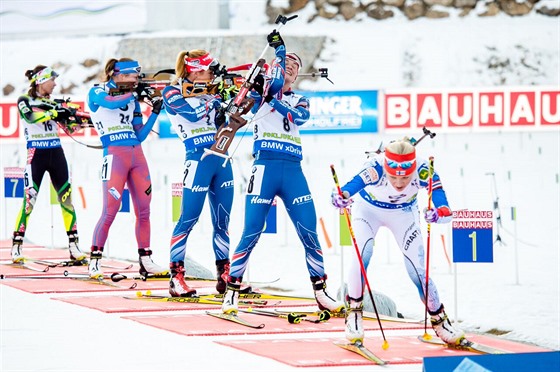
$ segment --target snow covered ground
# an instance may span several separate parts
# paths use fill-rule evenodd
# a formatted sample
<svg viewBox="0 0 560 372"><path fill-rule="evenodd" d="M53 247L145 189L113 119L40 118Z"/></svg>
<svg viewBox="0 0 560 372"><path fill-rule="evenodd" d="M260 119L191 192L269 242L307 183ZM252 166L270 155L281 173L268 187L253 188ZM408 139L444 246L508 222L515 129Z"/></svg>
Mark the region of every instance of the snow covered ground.
<svg viewBox="0 0 560 372"><path fill-rule="evenodd" d="M560 131L545 132L441 134L418 149L424 158L433 154L453 209L492 210L497 190L503 223L500 235L506 245L495 244L493 264L460 264L450 267L445 258L441 236L445 236L447 251L451 250L447 226L433 229L431 272L449 313L465 330L485 332L493 328L509 332L502 336L555 349L560 349L560 211L558 175L560 171ZM329 43L321 55L321 67L327 67L338 90L414 87L491 86L504 78L507 85L538 85L560 86L560 32L557 19L540 16L480 18L404 21L401 17L381 22L366 19L351 23L319 20L309 25L303 22L311 8L304 9L300 20L282 29L287 34L329 35ZM214 343L215 338L191 339L119 319L119 314L106 314L51 300L49 295L31 295L1 285L1 371L194 370L225 370L224 366L207 364L217 355L228 362L228 370L294 370L288 366L258 357L252 357ZM74 39L1 40L0 80L18 87L11 100L26 87L23 71L39 63L48 64L60 61L73 66L59 78L61 84L87 77L90 72L78 64L88 57L104 60L114 55L119 37L93 37ZM334 163L342 183L357 171L365 158L363 152L396 137L385 134L303 136L304 164L319 216L325 220L331 239L336 242L337 216L329 202L332 182L328 166ZM280 279L277 285L294 293L311 295L302 250L279 204L279 234L263 236L252 256L248 276L254 280ZM164 264L168 259L167 242L171 233L170 184L179 180L183 155L179 141L150 139L144 146L154 181L152 209L152 238L156 260ZM375 289L391 297L405 316L419 319L424 312L415 289L407 278L400 255L391 237L381 232L370 270L370 281ZM88 200L88 209L77 207L82 246L86 249L101 209L97 168L101 157L100 153L66 141L64 146L72 168L73 186L83 186ZM62 246L65 242L58 210L50 208L46 188L40 194L27 237L38 244ZM233 30L267 33L272 26L263 23L264 2L239 1L231 23ZM107 252L123 258L134 258L132 216L120 214L112 228ZM207 210L189 239L188 254L212 270L214 261L210 249ZM330 289L337 290L343 280L342 257L353 254L353 248L334 247L324 251ZM3 142L0 167L24 165L24 145ZM2 199L0 238L9 238L19 201ZM247 156L250 144L248 137L241 142L234 165L236 181L240 185L251 164ZM480 63L497 55L512 61L509 69L490 73ZM235 218L230 226L232 246L239 240L243 218ZM522 68L518 62L538 57L541 64L537 70ZM242 216L241 186L238 186L233 215ZM303 84L306 89L333 89L326 81ZM388 367L392 370L421 370L420 365ZM406 63L405 51L415 54L416 64ZM511 207L517 207L518 218L515 223L509 216ZM88 45L78 52L68 45ZM380 342L377 334L369 334L373 343ZM340 371L344 368L328 368L323 370ZM485 174L494 172L495 179ZM357 371L367 368L351 367Z"/></svg>

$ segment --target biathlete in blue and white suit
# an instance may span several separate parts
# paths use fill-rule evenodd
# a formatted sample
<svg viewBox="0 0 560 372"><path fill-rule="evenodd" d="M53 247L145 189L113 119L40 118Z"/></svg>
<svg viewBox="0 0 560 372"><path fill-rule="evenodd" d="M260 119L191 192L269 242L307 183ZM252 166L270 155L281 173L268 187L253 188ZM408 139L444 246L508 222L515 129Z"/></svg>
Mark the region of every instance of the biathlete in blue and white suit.
<svg viewBox="0 0 560 372"><path fill-rule="evenodd" d="M152 261L150 245L150 207L152 187L149 169L141 144L148 136L156 120L162 105L161 98L152 99L152 112L145 124L135 90L138 84L141 68L138 62L125 57L118 60L110 59L105 66L105 84L92 87L88 95L88 104L95 129L98 133L103 146L103 161L101 169L101 175L103 190L103 211L93 233L89 270L90 277L98 279L103 278L100 262L109 231L119 209L125 184L128 186L136 217L135 233L138 246L140 269L141 275L154 274L167 274L168 270L161 268Z"/></svg>
<svg viewBox="0 0 560 372"><path fill-rule="evenodd" d="M313 199L301 167L302 151L299 129L310 117L308 98L292 92L291 87L297 77L302 64L301 59L294 53L286 53L284 43L278 32L275 31L268 36L269 45L275 49L276 58L272 66L269 88L262 79L254 86L256 102L254 108L254 142L253 151L254 161L247 189L245 204L245 223L241 240L233 255L227 291L223 301L222 312L227 313L237 312L240 285L251 253L263 230L266 218L275 196L282 199L304 247L308 269L319 308L336 312L342 310L343 304L332 297L326 292L326 275L324 269L322 251L316 231L317 220Z"/></svg>
<svg viewBox="0 0 560 372"><path fill-rule="evenodd" d="M429 163L425 160L416 158L415 148L407 139L391 142L385 149L384 154L377 155L367 162L364 168L345 185L341 188L342 195L333 191L332 202L335 207L344 208L350 205L353 201L350 197L355 195L355 202L352 209L352 226L366 271L373 253L374 239L380 227L385 226L392 232L403 255L406 269L410 278L418 289L421 300L425 303L426 276L424 258L424 244L420 228L419 211L417 203L417 194L419 190L428 188L430 176ZM346 319L346 337L351 342L362 341L364 336L362 321L362 305L364 286L360 262L357 255L352 255L348 277L348 298L349 306ZM464 336L463 332L454 328L451 324L440 301L437 289L431 278L429 278L428 310L431 316L432 325L437 335L445 342L453 344L459 343ZM452 215L439 175L433 171L432 180L432 207L424 210L424 218L429 223L445 223L451 221Z"/></svg>
<svg viewBox="0 0 560 372"><path fill-rule="evenodd" d="M183 180L182 213L173 231L170 247L170 260L171 276L169 292L173 297L189 297L195 295L196 291L187 285L184 279L186 250L188 236L199 219L207 194L209 198L213 228L212 244L215 255L218 280L216 286L218 293L225 293L226 283L222 276L225 272L226 279L229 272L229 247L230 243L228 229L230 214L233 202L233 174L230 162L222 166L223 159L216 156L209 156L202 159L205 149L210 148L214 142L217 129L225 120L225 116L219 110L222 100L220 96L209 94L206 88L214 77L212 66L218 66L218 61L212 58L206 50L197 50L179 52L176 63L176 74L179 78L176 85L166 87L162 93L166 110L175 131L184 144L186 152Z"/></svg>

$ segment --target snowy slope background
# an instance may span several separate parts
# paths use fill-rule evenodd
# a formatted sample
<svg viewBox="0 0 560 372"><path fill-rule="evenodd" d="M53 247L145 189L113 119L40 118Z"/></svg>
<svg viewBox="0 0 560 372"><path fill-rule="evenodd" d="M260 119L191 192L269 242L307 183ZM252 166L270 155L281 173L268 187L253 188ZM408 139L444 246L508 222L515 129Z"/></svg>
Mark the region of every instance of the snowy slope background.
<svg viewBox="0 0 560 372"><path fill-rule="evenodd" d="M559 268L560 214L558 175L560 171L559 131L539 132L439 134L434 140L422 144L419 152L424 158L433 154L453 209L492 210L497 191L503 224L500 235L506 245L495 244L495 262L491 264L460 264L451 268L444 257L441 236L445 238L447 252L451 250L449 226L437 226L433 231L431 272L450 315L460 321L460 326L470 331L485 331L496 329L507 332L504 337L531 342L555 349L560 348ZM302 83L301 87L310 90L347 90L413 87L436 88L505 85L533 85L560 86L560 34L558 19L534 14L519 18L506 17L478 18L474 14L464 18L406 21L403 16L381 22L367 19L350 22L318 20L308 25L305 20L313 10L309 7L299 13L301 19L286 26L282 32L287 35L328 35L328 42L316 67L328 67L335 87L324 81ZM22 72L38 64L66 63L69 67L58 80L60 86L76 83L75 99L83 97L89 87L78 84L93 72L79 64L89 57L104 61L114 56L121 36L92 36L76 38L1 40L0 78L3 86L10 82L17 90L3 101L14 100L28 86ZM338 216L329 203L332 181L328 165L335 164L342 183L356 173L365 159L364 152L403 135L419 137L420 133L304 136L303 141L306 172L319 216L325 220L332 241L336 241ZM278 287L302 294L311 294L302 250L280 202L278 235L263 235L253 254L247 276L255 281L279 278ZM152 206L152 243L157 261L163 264L169 259L168 244L172 229L170 183L180 181L183 153L180 141L151 138L144 145L154 184ZM369 272L373 288L391 297L406 317L421 318L424 310L407 276L400 255L392 238L382 230L376 243L377 248ZM85 210L77 203L82 248L87 249L101 208L100 182L98 175L101 153L66 140L64 147L71 166L74 187L83 186L88 205ZM44 182L26 237L37 244L64 246L65 240L58 209L49 207L47 189ZM253 32L266 35L272 28L264 22L264 1L236 1L232 10L231 29L223 34ZM234 170L238 186L230 230L232 247L238 242L242 228L242 183L250 168L250 138L244 138L237 149ZM120 214L112 228L106 251L111 255L133 259L136 255L131 215ZM207 209L191 236L186 253L213 271L208 214ZM343 256L339 247L325 248L325 259L331 289L336 290L343 280L342 258L353 253L353 248L345 246ZM25 145L3 141L1 148L1 167L25 165ZM20 201L2 198L1 238L9 238ZM495 58L510 62L500 70L485 68L485 62ZM516 206L518 217L516 224L509 216L509 209ZM188 35L187 31L169 30L165 35ZM424 194L420 199L422 207L427 203Z"/></svg>

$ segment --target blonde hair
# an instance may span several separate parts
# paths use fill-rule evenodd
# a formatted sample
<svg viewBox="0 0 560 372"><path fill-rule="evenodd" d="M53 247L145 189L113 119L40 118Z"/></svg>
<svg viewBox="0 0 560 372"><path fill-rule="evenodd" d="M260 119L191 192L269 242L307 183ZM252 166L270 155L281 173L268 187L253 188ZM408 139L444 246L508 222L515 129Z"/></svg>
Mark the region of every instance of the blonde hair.
<svg viewBox="0 0 560 372"><path fill-rule="evenodd" d="M133 61L133 59L124 57L126 58L123 58L118 59L113 58L108 60L105 66L104 70L105 76L103 80L101 81L106 82L110 80L114 73L115 64L118 62L124 62Z"/></svg>
<svg viewBox="0 0 560 372"><path fill-rule="evenodd" d="M188 51L182 51L178 54L176 62L175 71L177 78L185 79L189 75L185 67L185 57L194 58L202 57L208 53L207 51L200 49L195 49Z"/></svg>
<svg viewBox="0 0 560 372"><path fill-rule="evenodd" d="M411 143L408 137L404 137L403 139L394 141L390 143L386 146L386 150L387 149L392 153L400 155L404 155L409 154L415 152L415 148Z"/></svg>

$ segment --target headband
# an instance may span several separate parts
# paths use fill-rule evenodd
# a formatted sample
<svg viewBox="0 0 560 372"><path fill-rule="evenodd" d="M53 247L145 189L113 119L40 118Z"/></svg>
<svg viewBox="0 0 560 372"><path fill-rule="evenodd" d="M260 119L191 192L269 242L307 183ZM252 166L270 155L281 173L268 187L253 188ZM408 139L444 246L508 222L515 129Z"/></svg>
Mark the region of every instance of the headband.
<svg viewBox="0 0 560 372"><path fill-rule="evenodd" d="M123 61L121 62L116 62L114 68L113 73L114 75L125 74L134 74L132 73L140 74L141 70L141 66L139 65L138 61Z"/></svg>
<svg viewBox="0 0 560 372"><path fill-rule="evenodd" d="M303 65L302 62L301 58L295 53L287 53L286 56L286 58L291 60L295 62L297 64L299 69L301 69Z"/></svg>
<svg viewBox="0 0 560 372"><path fill-rule="evenodd" d="M406 154L396 154L385 148L385 155L384 168L387 173L394 176L408 176L412 174L416 169L416 160L415 149L413 152Z"/></svg>

